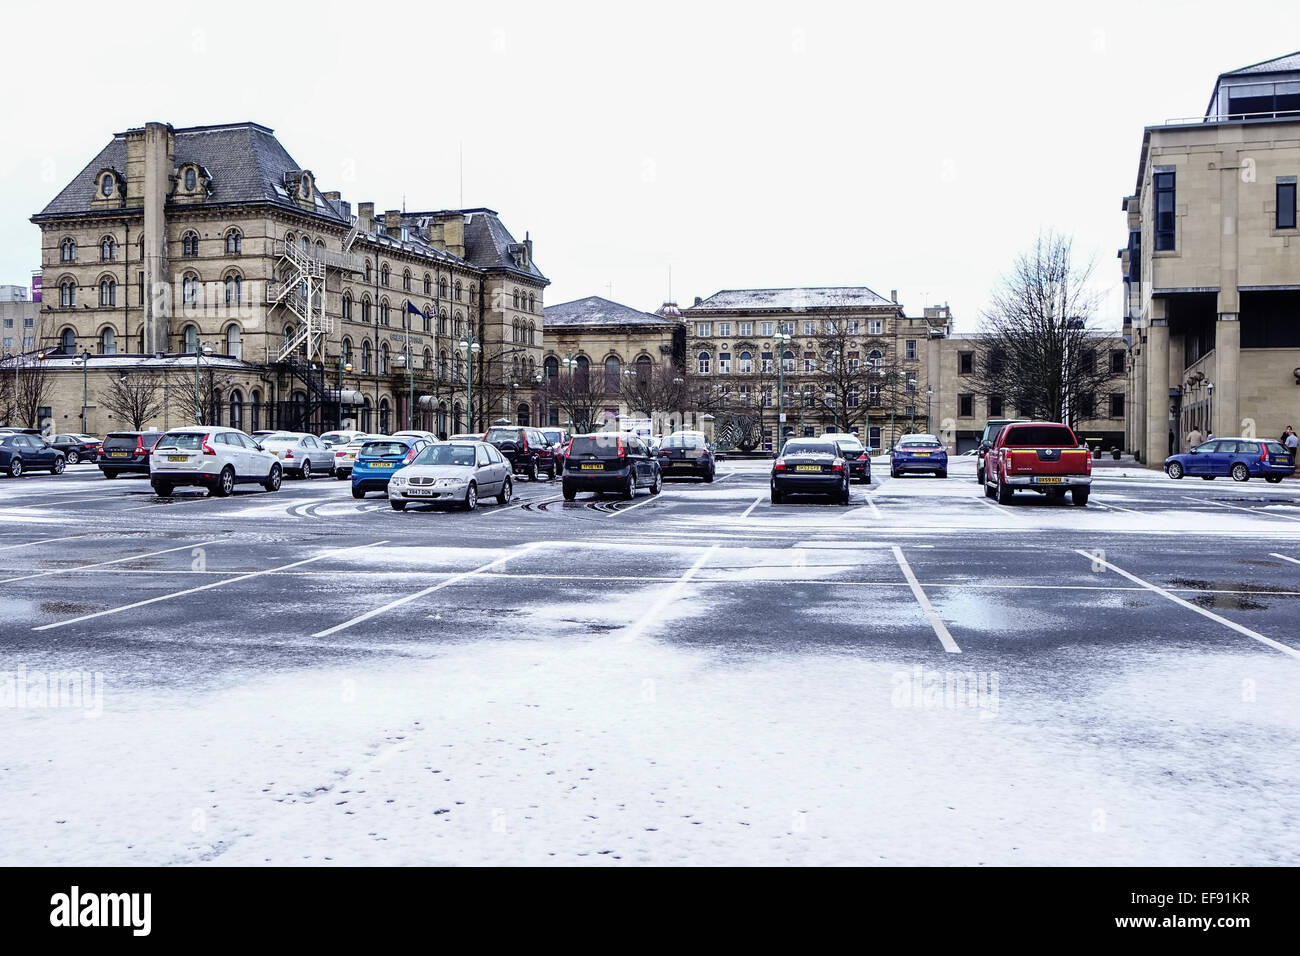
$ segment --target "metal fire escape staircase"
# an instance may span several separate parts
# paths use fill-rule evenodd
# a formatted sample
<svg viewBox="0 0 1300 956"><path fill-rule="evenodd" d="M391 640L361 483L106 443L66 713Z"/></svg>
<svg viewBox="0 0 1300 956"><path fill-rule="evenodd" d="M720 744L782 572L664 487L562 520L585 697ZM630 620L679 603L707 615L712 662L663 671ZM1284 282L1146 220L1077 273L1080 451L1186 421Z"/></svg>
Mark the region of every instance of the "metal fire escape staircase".
<svg viewBox="0 0 1300 956"><path fill-rule="evenodd" d="M304 251L294 243L278 240L282 280L268 289L268 303L270 307L282 306L297 318L292 335L285 339L275 361L286 363L295 356L300 357L308 367L315 360L323 363L325 338L333 331L333 319L327 315L325 289L326 263L308 251Z"/></svg>

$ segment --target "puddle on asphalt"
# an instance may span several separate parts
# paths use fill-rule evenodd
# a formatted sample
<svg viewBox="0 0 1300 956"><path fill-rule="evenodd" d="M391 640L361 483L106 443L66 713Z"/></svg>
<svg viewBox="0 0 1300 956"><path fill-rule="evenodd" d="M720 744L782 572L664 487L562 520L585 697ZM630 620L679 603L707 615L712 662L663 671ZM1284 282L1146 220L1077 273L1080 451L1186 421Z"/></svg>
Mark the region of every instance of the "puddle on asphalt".
<svg viewBox="0 0 1300 956"><path fill-rule="evenodd" d="M1247 595L1279 591L1277 587L1269 587L1241 582L1212 582L1196 579L1185 579L1181 578L1168 581L1170 587L1208 592L1231 591L1246 593L1203 593L1190 598L1190 602L1200 607L1211 609L1238 610L1266 610L1271 606Z"/></svg>
<svg viewBox="0 0 1300 956"><path fill-rule="evenodd" d="M72 614L83 613L91 610L91 605L76 602L64 601L45 601L40 603L39 608L42 612L62 614Z"/></svg>

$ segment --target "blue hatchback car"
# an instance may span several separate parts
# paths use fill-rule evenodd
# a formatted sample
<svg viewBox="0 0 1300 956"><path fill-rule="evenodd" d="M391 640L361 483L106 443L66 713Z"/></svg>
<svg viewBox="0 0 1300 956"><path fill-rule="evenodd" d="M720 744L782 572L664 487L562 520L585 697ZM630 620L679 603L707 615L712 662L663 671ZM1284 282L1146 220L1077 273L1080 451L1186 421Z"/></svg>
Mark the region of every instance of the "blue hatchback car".
<svg viewBox="0 0 1300 956"><path fill-rule="evenodd" d="M1207 480L1227 475L1237 481L1246 482L1252 477L1262 477L1273 484L1295 473L1295 465L1284 446L1278 441L1239 438L1216 438L1196 446L1185 453L1171 456L1165 460L1165 470L1171 478L1180 479L1184 476L1198 476Z"/></svg>
<svg viewBox="0 0 1300 956"><path fill-rule="evenodd" d="M397 470L412 462L419 452L430 443L422 438L378 438L366 442L358 452L351 472L353 498L361 499L370 491L387 492L389 481Z"/></svg>
<svg viewBox="0 0 1300 956"><path fill-rule="evenodd" d="M891 477L896 478L908 473L919 473L934 474L941 478L947 478L948 459L946 449L936 436L925 434L907 434L900 437L891 454Z"/></svg>

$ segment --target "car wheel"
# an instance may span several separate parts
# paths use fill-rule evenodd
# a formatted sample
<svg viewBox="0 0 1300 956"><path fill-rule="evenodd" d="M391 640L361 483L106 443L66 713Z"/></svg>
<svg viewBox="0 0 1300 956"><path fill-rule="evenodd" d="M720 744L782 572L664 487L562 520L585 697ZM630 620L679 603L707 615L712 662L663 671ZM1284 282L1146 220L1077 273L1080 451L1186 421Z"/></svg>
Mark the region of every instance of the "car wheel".
<svg viewBox="0 0 1300 956"><path fill-rule="evenodd" d="M947 471L940 471L936 473L938 478L943 479L947 478Z"/></svg>
<svg viewBox="0 0 1300 956"><path fill-rule="evenodd" d="M80 459L78 453L74 450L72 450L67 453L66 458L67 464L74 465L79 463Z"/></svg>
<svg viewBox="0 0 1300 956"><path fill-rule="evenodd" d="M770 493L770 499L772 504L781 504L783 501L783 495L772 485Z"/></svg>
<svg viewBox="0 0 1300 956"><path fill-rule="evenodd" d="M354 499L363 499L367 493L365 491L358 487L354 486L352 489L352 495Z"/></svg>
<svg viewBox="0 0 1300 956"><path fill-rule="evenodd" d="M715 469L710 468L704 476L704 483L712 483L715 479Z"/></svg>
<svg viewBox="0 0 1300 956"><path fill-rule="evenodd" d="M170 497L173 492L173 487L169 482L155 481L150 483L156 495L162 497Z"/></svg>
<svg viewBox="0 0 1300 956"><path fill-rule="evenodd" d="M1052 501L1060 501L1064 499L1066 492L1063 488L1056 490L1047 491L1047 498Z"/></svg>
<svg viewBox="0 0 1300 956"><path fill-rule="evenodd" d="M1184 467L1179 462L1171 462L1166 469L1168 475L1171 479L1180 480L1184 477Z"/></svg>
<svg viewBox="0 0 1300 956"><path fill-rule="evenodd" d="M892 478L899 478L900 474L896 469L891 467L890 476Z"/></svg>
<svg viewBox="0 0 1300 956"><path fill-rule="evenodd" d="M568 483L564 481L562 488L562 494L565 501L574 501L576 497L576 490Z"/></svg>
<svg viewBox="0 0 1300 956"><path fill-rule="evenodd" d="M466 492L465 505L467 510L472 511L476 509L478 504L478 496L476 483L470 482Z"/></svg>
<svg viewBox="0 0 1300 956"><path fill-rule="evenodd" d="M51 469L50 468L51 474L58 475L63 473L65 469L65 459L62 457L57 457Z"/></svg>
<svg viewBox="0 0 1300 956"><path fill-rule="evenodd" d="M653 482L649 489L652 496L660 494L662 487L662 472L656 471L655 477ZM708 480L712 480L711 475Z"/></svg>
<svg viewBox="0 0 1300 956"><path fill-rule="evenodd" d="M348 474L337 469L334 474L336 480L345 480L348 476Z"/></svg>
<svg viewBox="0 0 1300 956"><path fill-rule="evenodd" d="M263 483L263 487L269 492L276 492L281 486L283 475L280 464L273 464L268 478Z"/></svg>
<svg viewBox="0 0 1300 956"><path fill-rule="evenodd" d="M1083 488L1076 488L1071 491L1071 496L1073 505L1078 506L1086 506L1089 498L1089 489Z"/></svg>
<svg viewBox="0 0 1300 956"><path fill-rule="evenodd" d="M508 476L504 481L501 493L496 498L497 502L502 505L506 505L512 496L513 489L511 480Z"/></svg>
<svg viewBox="0 0 1300 956"><path fill-rule="evenodd" d="M863 483L870 485L872 482L872 477L869 471L864 474Z"/></svg>
<svg viewBox="0 0 1300 956"><path fill-rule="evenodd" d="M553 463L547 472L548 476L548 481L555 481L557 476L557 468Z"/></svg>
<svg viewBox="0 0 1300 956"><path fill-rule="evenodd" d="M840 505L849 505L851 500L851 494L850 483L846 480L843 488L840 493L839 499Z"/></svg>
<svg viewBox="0 0 1300 956"><path fill-rule="evenodd" d="M637 484L634 473L630 471L621 493L624 500L631 500L635 497Z"/></svg>
<svg viewBox="0 0 1300 956"><path fill-rule="evenodd" d="M985 476L984 469L980 467L977 467L977 483L984 484L985 482Z"/></svg>
<svg viewBox="0 0 1300 956"><path fill-rule="evenodd" d="M1248 481L1250 476L1248 467L1243 462L1236 462L1231 469L1231 476L1234 481L1243 482Z"/></svg>
<svg viewBox="0 0 1300 956"><path fill-rule="evenodd" d="M212 493L219 497L227 497L232 493L235 482L235 473L232 466L226 465L219 474L216 484L212 488Z"/></svg>
<svg viewBox="0 0 1300 956"><path fill-rule="evenodd" d="M538 480L538 470L536 462L533 461L529 463L527 474L530 481L535 482Z"/></svg>
<svg viewBox="0 0 1300 956"><path fill-rule="evenodd" d="M995 498L995 493L993 488L990 484L986 482L984 488L985 497L991 499Z"/></svg>
<svg viewBox="0 0 1300 956"><path fill-rule="evenodd" d="M999 482L996 487L996 498L999 504L1008 505L1012 503L1014 492L1011 487Z"/></svg>
<svg viewBox="0 0 1300 956"><path fill-rule="evenodd" d="M392 510L400 512L405 510L408 502L396 500L390 500L390 505Z"/></svg>
<svg viewBox="0 0 1300 956"><path fill-rule="evenodd" d="M103 476L107 479L111 479L115 478L117 473L112 471L103 471Z"/></svg>
<svg viewBox="0 0 1300 956"><path fill-rule="evenodd" d="M303 461L300 477L304 480L311 480L311 463L309 459Z"/></svg>

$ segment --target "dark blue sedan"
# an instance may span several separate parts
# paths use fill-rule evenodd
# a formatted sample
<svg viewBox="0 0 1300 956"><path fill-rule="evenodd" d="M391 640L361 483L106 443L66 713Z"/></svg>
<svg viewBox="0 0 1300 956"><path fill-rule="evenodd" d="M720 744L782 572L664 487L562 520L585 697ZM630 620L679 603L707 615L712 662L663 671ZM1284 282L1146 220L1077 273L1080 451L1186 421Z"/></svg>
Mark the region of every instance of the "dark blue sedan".
<svg viewBox="0 0 1300 956"><path fill-rule="evenodd" d="M52 474L61 474L64 470L66 459L65 455L39 435L4 433L0 435L0 472L14 478L20 477L27 472L38 470L48 471Z"/></svg>
<svg viewBox="0 0 1300 956"><path fill-rule="evenodd" d="M1275 483L1295 473L1295 466L1285 447L1277 441L1248 438L1216 438L1196 446L1185 453L1167 457L1164 467L1170 478L1180 479L1184 476L1198 476L1206 480L1221 476L1229 476L1242 483L1253 477L1263 477L1267 482Z"/></svg>
<svg viewBox="0 0 1300 956"><path fill-rule="evenodd" d="M935 436L923 434L908 434L902 436L893 449L891 455L891 477L896 478L908 473L934 474L941 478L947 478L948 459L945 447Z"/></svg>

